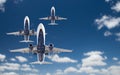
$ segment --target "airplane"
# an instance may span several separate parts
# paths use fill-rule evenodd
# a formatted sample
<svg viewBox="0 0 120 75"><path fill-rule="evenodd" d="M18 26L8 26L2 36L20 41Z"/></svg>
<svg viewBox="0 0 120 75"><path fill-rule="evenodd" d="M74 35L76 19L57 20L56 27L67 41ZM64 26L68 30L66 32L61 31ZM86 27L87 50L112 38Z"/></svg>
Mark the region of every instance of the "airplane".
<svg viewBox="0 0 120 75"><path fill-rule="evenodd" d="M67 18L59 17L60 16L55 16L55 8L54 5L51 9L51 16L46 17L42 18L39 18L39 20L51 20L51 24L50 22L49 25L58 25L58 24L54 22L57 20L67 20Z"/></svg>
<svg viewBox="0 0 120 75"><path fill-rule="evenodd" d="M50 43L49 45L45 45L45 29L43 24L41 22L38 26L37 31L37 44L38 45L34 46L31 44L30 43L28 48L24 48L12 50L9 51L11 52L15 52L28 53L37 54L37 61L35 62L30 63L33 64L53 64L50 62L46 62L44 61L45 57L45 55L50 55L48 54L53 53L68 52L72 52L72 50L63 49L54 47L54 45Z"/></svg>
<svg viewBox="0 0 120 75"><path fill-rule="evenodd" d="M22 30L15 32L7 33L7 35L13 35L20 36L18 35L24 36L24 40L22 41L19 42L34 42L30 40L29 41L29 37L33 35L36 35L36 32L34 30L30 30L30 21L28 16L26 16L24 20L24 30Z"/></svg>

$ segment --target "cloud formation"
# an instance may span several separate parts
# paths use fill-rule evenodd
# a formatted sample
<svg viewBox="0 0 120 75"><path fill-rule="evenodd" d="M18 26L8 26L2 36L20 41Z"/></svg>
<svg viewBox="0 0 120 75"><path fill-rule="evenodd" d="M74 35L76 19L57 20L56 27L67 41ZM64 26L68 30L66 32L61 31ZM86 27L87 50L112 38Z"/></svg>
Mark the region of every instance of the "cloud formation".
<svg viewBox="0 0 120 75"><path fill-rule="evenodd" d="M116 61L119 59L116 57L111 58Z"/></svg>
<svg viewBox="0 0 120 75"><path fill-rule="evenodd" d="M104 62L105 58L105 57L102 56L103 53L99 51L94 51L86 53L83 55L87 56L89 56L83 59L82 60L82 65L83 67L90 66L105 66L107 64ZM88 63L88 61L89 61L89 62Z"/></svg>
<svg viewBox="0 0 120 75"><path fill-rule="evenodd" d="M118 18L114 17L105 15L103 16L101 17L103 18L97 19L96 18L95 22L98 26L98 28L99 30L105 26L106 27L109 29L112 29L116 27L120 26L120 17L116 17Z"/></svg>
<svg viewBox="0 0 120 75"><path fill-rule="evenodd" d="M5 60L6 56L2 54L0 54L0 61L4 62L3 61Z"/></svg>
<svg viewBox="0 0 120 75"><path fill-rule="evenodd" d="M62 63L76 63L77 61L78 60L74 60L68 57L60 57L56 54L52 56L48 56L48 58L55 62Z"/></svg>
<svg viewBox="0 0 120 75"><path fill-rule="evenodd" d="M120 2L118 2L112 7L111 8L111 9L117 11L115 12L120 12Z"/></svg>
<svg viewBox="0 0 120 75"><path fill-rule="evenodd" d="M95 22L98 28L98 30L100 30L104 27L105 27L110 30L106 30L104 33L104 35L105 37L110 36L115 36L115 40L118 41L120 41L120 36L119 32L114 32L112 31L114 28L114 31L116 27L116 30L119 26L120 28L120 17L116 17L116 14L120 13L120 1L108 0L106 0L104 1L110 4L110 9L117 12L115 13L111 13L114 15L107 14L109 15L104 15L100 18L95 19ZM117 39L116 37L117 35ZM111 30L111 33L110 31Z"/></svg>
<svg viewBox="0 0 120 75"><path fill-rule="evenodd" d="M25 57L21 56L16 56L16 59L20 60L18 61L21 62L27 62L28 61Z"/></svg>
<svg viewBox="0 0 120 75"><path fill-rule="evenodd" d="M86 61L91 63L92 60L92 63L94 62L95 64L91 64L93 65L90 64L85 66L82 65L87 63L85 62L82 62L81 66L77 67L75 67L71 66L66 68L67 69L61 70L59 69L54 73L50 75L71 75L69 74L76 75L119 75L120 73L120 65L116 65L106 66L108 64L102 60L105 59L103 60L107 59L103 57L103 52L99 51L93 51L85 53L84 52L84 56L87 58L83 58L82 60L84 60L85 59L85 60L89 58L89 59L90 60ZM99 60L100 64L102 62L103 65L99 64L98 62L97 66L95 62L94 60L96 60L97 63ZM98 56L96 58L92 56L95 56L93 55ZM86 57L87 55L88 57ZM94 58L91 58L92 57Z"/></svg>
<svg viewBox="0 0 120 75"><path fill-rule="evenodd" d="M38 72L38 70L34 68L27 64L23 64L13 63L2 63L0 66L0 75L8 75L8 73L11 73L9 75L19 75L18 70L20 72L24 72L24 74L28 75L28 73L33 73L33 75L36 73L39 73ZM37 75L38 74L36 74L36 75Z"/></svg>
<svg viewBox="0 0 120 75"><path fill-rule="evenodd" d="M111 36L113 34L109 31L105 31L104 34L105 37Z"/></svg>
<svg viewBox="0 0 120 75"><path fill-rule="evenodd" d="M4 4L6 3L6 0L0 0L0 10L4 12L5 10Z"/></svg>

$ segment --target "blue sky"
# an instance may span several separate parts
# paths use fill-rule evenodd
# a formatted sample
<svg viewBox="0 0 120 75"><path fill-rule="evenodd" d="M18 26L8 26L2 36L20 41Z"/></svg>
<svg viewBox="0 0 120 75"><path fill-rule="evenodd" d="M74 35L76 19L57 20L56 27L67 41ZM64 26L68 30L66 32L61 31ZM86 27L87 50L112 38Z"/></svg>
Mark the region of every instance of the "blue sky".
<svg viewBox="0 0 120 75"><path fill-rule="evenodd" d="M56 0L52 1L48 0L0 0L0 54L0 75L33 75L87 75L119 75L120 73L120 28L120 16L119 18L120 12L120 1L118 0L71 0L67 1L63 0ZM10 53L9 50L12 49L16 49L21 48L28 47L28 44L24 43L20 43L19 41L23 40L23 37L11 36L7 36L6 33L21 30L23 29L23 24L24 18L25 16L29 16L31 24L31 29L35 29L36 30L39 23L43 23L45 27L47 33L46 38L46 44L52 43L57 47L68 49L72 49L74 53L64 53L56 54L52 57L46 57L45 61L49 61L53 63L52 65L31 65L28 63L35 61L36 61L36 55L29 54L15 53ZM56 15L68 18L68 20L64 21L55 21L60 25L56 26L50 26L47 24L51 21L42 21L38 20L38 18L48 16L50 15L50 10L53 5L56 9ZM35 41L33 44L36 45L36 38L35 36L34 36L30 38L30 39Z"/></svg>

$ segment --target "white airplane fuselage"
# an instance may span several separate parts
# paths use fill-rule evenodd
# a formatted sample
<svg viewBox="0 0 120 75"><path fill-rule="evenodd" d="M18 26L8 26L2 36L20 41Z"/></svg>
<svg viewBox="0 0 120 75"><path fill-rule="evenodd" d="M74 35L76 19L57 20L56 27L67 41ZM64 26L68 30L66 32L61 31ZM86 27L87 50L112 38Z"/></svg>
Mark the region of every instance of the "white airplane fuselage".
<svg viewBox="0 0 120 75"><path fill-rule="evenodd" d="M37 29L37 54L39 58L38 61L42 62L44 57L45 51L45 29L42 23L40 23Z"/></svg>
<svg viewBox="0 0 120 75"><path fill-rule="evenodd" d="M51 23L55 23L55 7L52 7L51 10Z"/></svg>
<svg viewBox="0 0 120 75"><path fill-rule="evenodd" d="M30 26L30 21L28 16L26 16L24 20L24 40L29 40L29 36Z"/></svg>

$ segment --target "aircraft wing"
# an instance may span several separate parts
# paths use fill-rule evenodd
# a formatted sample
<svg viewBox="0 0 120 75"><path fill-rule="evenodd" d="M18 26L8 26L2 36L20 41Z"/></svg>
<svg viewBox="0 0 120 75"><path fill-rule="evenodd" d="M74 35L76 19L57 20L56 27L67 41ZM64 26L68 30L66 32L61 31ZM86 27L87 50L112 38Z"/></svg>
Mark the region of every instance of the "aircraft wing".
<svg viewBox="0 0 120 75"><path fill-rule="evenodd" d="M56 16L55 19L58 20L67 20L67 18L63 18L63 17Z"/></svg>
<svg viewBox="0 0 120 75"><path fill-rule="evenodd" d="M45 17L43 18L39 18L39 20L51 20L51 17Z"/></svg>
<svg viewBox="0 0 120 75"><path fill-rule="evenodd" d="M19 32L20 31L16 32L7 33L7 35L23 35L25 33L23 31Z"/></svg>
<svg viewBox="0 0 120 75"><path fill-rule="evenodd" d="M16 52L25 53L29 53L30 51L30 49L28 48L22 48L20 49L10 50L10 52Z"/></svg>
<svg viewBox="0 0 120 75"><path fill-rule="evenodd" d="M53 47L52 52L55 53L68 52L72 52L72 50L65 49ZM47 53L51 52L48 45L47 47L46 45L46 53Z"/></svg>
<svg viewBox="0 0 120 75"><path fill-rule="evenodd" d="M30 35L37 35L37 32L33 31L35 30L30 30L29 36Z"/></svg>
<svg viewBox="0 0 120 75"><path fill-rule="evenodd" d="M32 52L33 53L37 53L37 47L35 46L34 45L32 50L30 50L29 46L28 48L24 48L18 49L10 50L10 52L17 52L24 53L28 53Z"/></svg>

